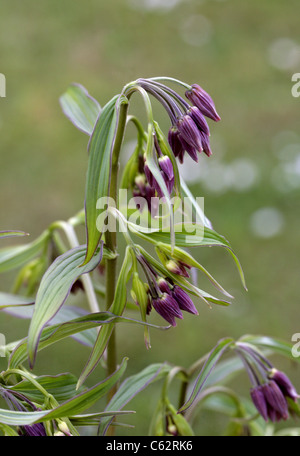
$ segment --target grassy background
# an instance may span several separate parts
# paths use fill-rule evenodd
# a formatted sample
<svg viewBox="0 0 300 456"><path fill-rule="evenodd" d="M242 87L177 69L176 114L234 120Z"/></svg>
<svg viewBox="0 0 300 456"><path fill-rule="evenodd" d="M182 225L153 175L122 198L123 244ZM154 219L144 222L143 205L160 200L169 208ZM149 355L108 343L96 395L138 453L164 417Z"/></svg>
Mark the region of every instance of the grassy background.
<svg viewBox="0 0 300 456"><path fill-rule="evenodd" d="M194 179L189 183L195 195L205 196L205 210L216 230L229 239L243 266L249 291L244 292L231 257L222 249L200 249L194 254L236 298L229 308L208 309L199 302L199 317L186 316L175 330L164 333L152 332L152 351L145 350L140 329L119 327L120 356L129 355L129 373L137 372L151 362L168 361L187 366L210 349L218 339L228 335L238 337L246 333L266 334L290 341L292 334L300 331L299 312L299 206L300 172L299 99L291 96L292 74L300 70L299 4L298 0L254 0L250 2L206 0L159 1L143 0L90 0L86 2L49 0L39 2L11 0L1 4L0 27L0 72L6 75L8 97L0 99L0 229L20 229L30 232L32 240L54 220L69 218L83 206L87 153L87 137L74 129L61 112L58 100L70 82L80 82L103 105L128 82L139 77L166 75L202 85L213 97L222 121L211 125L213 154L209 160L203 155L196 170L189 165L182 171ZM37 361L37 373L55 373L62 370L80 374L88 353L87 349L67 340L60 350L50 349ZM138 411L137 417L129 418L137 426L126 434L146 434L155 399L160 391L154 385L132 404ZM1 314L0 332L6 334L8 343L26 334L28 322L16 322L10 317ZM212 415L200 417L198 434L218 433L220 424ZM10 274L0 277L1 290L8 292L12 279ZM165 130L170 124L160 109L156 114ZM259 209L272 207L271 217L259 218ZM289 373L300 390L300 382L296 372L288 365ZM99 367L89 380L90 384L103 376ZM133 101L131 111L140 109L139 103ZM259 229L252 228L258 216ZM161 321L153 315L152 322Z"/></svg>

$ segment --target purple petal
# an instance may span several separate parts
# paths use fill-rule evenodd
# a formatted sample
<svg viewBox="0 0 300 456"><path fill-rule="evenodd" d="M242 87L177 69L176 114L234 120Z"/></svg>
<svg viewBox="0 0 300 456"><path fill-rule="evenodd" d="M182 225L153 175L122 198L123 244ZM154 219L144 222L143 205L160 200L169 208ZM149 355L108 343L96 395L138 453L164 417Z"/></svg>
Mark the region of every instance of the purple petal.
<svg viewBox="0 0 300 456"><path fill-rule="evenodd" d="M268 383L262 386L262 390L266 399L266 400L272 408L280 414L281 418L286 419L288 418L288 408L287 403L280 389L276 383L272 380L271 379Z"/></svg>
<svg viewBox="0 0 300 456"><path fill-rule="evenodd" d="M296 401L299 397L295 388L286 374L282 372L275 369L273 373L270 376L271 379L274 380L279 387L282 392L284 396L289 397L294 401L296 402Z"/></svg>
<svg viewBox="0 0 300 456"><path fill-rule="evenodd" d="M189 115L185 115L179 119L177 123L177 127L180 135L183 140L188 144L194 147L197 151L201 152L203 150L202 147L201 138L200 133L197 126L193 120Z"/></svg>
<svg viewBox="0 0 300 456"><path fill-rule="evenodd" d="M217 112L213 101L209 94L202 89L198 84L193 84L190 90L186 91L185 95L202 113L204 115L210 118L215 121L219 121L220 117Z"/></svg>
<svg viewBox="0 0 300 456"><path fill-rule="evenodd" d="M250 393L253 403L260 414L264 419L266 421L268 421L268 409L266 400L264 395L261 389L261 386L257 386L259 387L253 388L250 392Z"/></svg>
<svg viewBox="0 0 300 456"><path fill-rule="evenodd" d="M201 112L196 106L192 106L187 112L196 124L200 130L204 132L205 134L209 136L210 134L209 126L208 125L206 120L204 116Z"/></svg>
<svg viewBox="0 0 300 456"><path fill-rule="evenodd" d="M187 293L179 287L180 286L175 285L172 291L172 296L177 302L181 310L183 310L193 314L198 315L198 312L193 302Z"/></svg>
<svg viewBox="0 0 300 456"><path fill-rule="evenodd" d="M175 317L178 318L182 319L183 317L182 313L177 303L171 296L166 293L164 293L162 297L153 300L152 304L155 310L167 321L173 326L177 326L176 325Z"/></svg>
<svg viewBox="0 0 300 456"><path fill-rule="evenodd" d="M170 180L174 179L174 173L172 163L169 157L165 155L165 156L159 158L159 165L161 169L167 177Z"/></svg>

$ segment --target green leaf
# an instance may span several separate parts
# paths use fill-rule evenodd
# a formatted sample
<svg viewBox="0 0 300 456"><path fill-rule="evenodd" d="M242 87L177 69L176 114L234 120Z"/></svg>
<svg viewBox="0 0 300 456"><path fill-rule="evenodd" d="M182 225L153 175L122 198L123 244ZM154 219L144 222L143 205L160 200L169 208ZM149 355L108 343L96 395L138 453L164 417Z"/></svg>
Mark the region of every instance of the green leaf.
<svg viewBox="0 0 300 456"><path fill-rule="evenodd" d="M139 373L127 378L120 386L118 390L113 397L107 406L105 411L116 410L120 410L132 399L139 393L152 383L166 377L172 368L172 366L165 363L161 364L153 364L147 367ZM110 425L111 419L107 418L101 420L99 428L99 433L103 435L105 434L109 425Z"/></svg>
<svg viewBox="0 0 300 456"><path fill-rule="evenodd" d="M103 198L106 200L109 195L111 167L111 155L116 132L119 112L121 104L129 102L122 96L116 96L106 104L98 118L95 128L89 142L88 148L89 152L89 158L86 182L85 209L86 217L87 245L87 252L84 264L87 264L91 259L99 243L102 233L102 226L98 226L97 219L106 211ZM99 200L102 204L99 207Z"/></svg>
<svg viewBox="0 0 300 456"><path fill-rule="evenodd" d="M42 279L37 293L35 307L29 330L28 339L28 355L31 366L33 366L41 332L43 328L57 312L63 304L70 292L72 285L80 276L93 270L99 263L102 257L102 249L100 247L88 265L81 266L86 252L86 246L80 246L71 250L56 258L44 275Z"/></svg>
<svg viewBox="0 0 300 456"><path fill-rule="evenodd" d="M154 131L154 125L150 124L148 126L148 138L146 152L146 162L148 166L151 173L158 184L163 194L168 208L169 214L169 221L168 240L171 244L173 248L175 244L174 219L174 211L173 204L171 198L160 169L158 163L156 152L154 146L153 135Z"/></svg>
<svg viewBox="0 0 300 456"><path fill-rule="evenodd" d="M215 231L207 227L198 224L186 223L174 223L175 237L175 245L178 247L188 247L186 248L205 246L217 246L225 248L231 255L238 269L244 288L247 289L246 286L244 274L240 263L229 242L222 236ZM168 244L170 239L170 234L166 229L160 230L142 227L128 221L127 222L129 229L138 236L147 241L155 245L160 242L163 243Z"/></svg>
<svg viewBox="0 0 300 456"><path fill-rule="evenodd" d="M49 413L42 418L42 421L63 417L68 417L74 415L83 411L89 408L97 401L102 397L106 395L111 388L117 383L124 373L127 366L127 362L128 358L124 358L119 368L109 377L103 381L81 393L77 394L76 396L69 400L61 404Z"/></svg>
<svg viewBox="0 0 300 456"><path fill-rule="evenodd" d="M223 299L218 298L202 290L191 283L185 278L181 276L173 274L169 271L159 262L155 259L144 249L140 245L136 245L136 246L144 256L164 277L168 277L172 278L173 282L179 284L181 288L182 288L189 293L199 297L203 301L210 307L210 302L216 304L224 306L230 305L230 302Z"/></svg>
<svg viewBox="0 0 300 456"><path fill-rule="evenodd" d="M182 412L188 409L193 403L203 387L211 372L220 358L223 354L235 341L231 338L225 338L220 341L214 348L210 353L200 373L197 378L195 383L193 387L193 390L189 398L185 403L180 409L179 412Z"/></svg>
<svg viewBox="0 0 300 456"><path fill-rule="evenodd" d="M114 300L110 309L115 315L122 315L126 305L127 297L126 286L129 279L132 266L132 257L130 251L130 247L126 247L125 255L118 279L115 292ZM114 325L112 324L104 327L99 331L98 336L89 358L83 370L79 379L78 385L81 385L94 369L100 360L106 347L112 332Z"/></svg>
<svg viewBox="0 0 300 456"><path fill-rule="evenodd" d="M35 257L40 253L42 249L45 249L47 245L50 238L50 234L48 230L45 230L36 240L31 243L25 245L15 246L11 246L6 248L0 249L0 273L14 269L19 267L31 260Z"/></svg>
<svg viewBox="0 0 300 456"><path fill-rule="evenodd" d="M3 238L13 237L17 237L28 236L29 234L25 232L21 231L10 230L6 230L4 231L0 231L0 239Z"/></svg>
<svg viewBox="0 0 300 456"><path fill-rule="evenodd" d="M43 411L29 412L23 412L10 410L0 409L0 422L7 425L12 426L21 426L30 425L42 418L47 412Z"/></svg>
<svg viewBox="0 0 300 456"><path fill-rule="evenodd" d="M100 418L104 418L108 416L116 416L128 414L133 414L136 412L134 411L111 411L107 412L102 412L94 413L79 415L72 416L70 420L74 426L98 426L99 424L99 420ZM134 427L133 426L126 424L121 423L117 423L115 420L113 423L114 426L120 426L130 428Z"/></svg>
<svg viewBox="0 0 300 456"><path fill-rule="evenodd" d="M34 299L27 298L22 296L0 292L0 309L9 314L17 318L32 319L34 308ZM63 306L51 320L51 324L56 324L72 320L87 314L88 312L80 308L72 306ZM83 344L91 347L94 345L97 335L97 330L93 328L72 336L74 339Z"/></svg>
<svg viewBox="0 0 300 456"><path fill-rule="evenodd" d="M178 247L174 247L173 252L171 247L169 244L161 243L157 243L156 247L162 250L174 259L182 262L203 272L214 286L225 295L231 298L232 297L214 278L210 273L187 252L183 250Z"/></svg>
<svg viewBox="0 0 300 456"><path fill-rule="evenodd" d="M121 317L113 314L110 312L101 312L97 313L92 313L76 319L63 323L52 325L43 329L41 333L41 336L39 341L38 350L39 351L65 338L86 330L103 325L114 323L125 323L136 324L145 326L145 324L156 329L164 330L169 328L169 326L158 326L150 324L137 320L125 317ZM27 357L27 337L21 341L16 343L12 347L12 343L8 346L12 351L9 361L9 368L13 369L18 367L26 361Z"/></svg>
<svg viewBox="0 0 300 456"><path fill-rule="evenodd" d="M293 344L279 339L266 336L246 335L239 339L239 341L251 344L269 350L273 353L277 353L285 356L290 359L294 361L300 361L300 358L294 357L292 352Z"/></svg>
<svg viewBox="0 0 300 456"><path fill-rule="evenodd" d="M64 373L54 376L41 376L35 377L35 381L39 383L49 394L53 395L58 402L65 401L74 397L79 392L83 392L83 387L80 391L76 391L77 378L73 375L69 373ZM41 391L35 388L29 380L25 379L14 385L6 388L12 391L16 391L21 393L25 395L29 400L40 403L44 403L43 402L45 398Z"/></svg>
<svg viewBox="0 0 300 456"><path fill-rule="evenodd" d="M24 307L29 307L33 305L34 304L34 300L35 299L13 294L0 292L0 309L11 308L9 307L16 309L16 311L20 310L20 318L26 318L27 313L26 308L24 312ZM29 311L29 315L31 316L31 312Z"/></svg>
<svg viewBox="0 0 300 456"><path fill-rule="evenodd" d="M100 105L94 98L90 96L87 90L81 84L71 84L66 91L60 98L60 104L64 113L77 128L90 136L92 134L94 126L100 113L101 109Z"/></svg>

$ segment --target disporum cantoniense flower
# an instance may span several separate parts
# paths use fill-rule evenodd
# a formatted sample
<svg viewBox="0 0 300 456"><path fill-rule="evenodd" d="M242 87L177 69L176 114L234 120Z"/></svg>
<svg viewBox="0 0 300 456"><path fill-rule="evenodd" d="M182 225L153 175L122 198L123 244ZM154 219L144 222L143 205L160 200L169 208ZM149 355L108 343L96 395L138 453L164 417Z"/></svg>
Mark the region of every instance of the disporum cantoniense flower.
<svg viewBox="0 0 300 456"><path fill-rule="evenodd" d="M258 411L265 421L271 420L273 422L288 419L289 413L289 407L287 397L296 402L298 395L295 388L287 376L282 372L273 367L269 360L252 346L250 344L238 343L238 351L244 362L245 367L253 386L250 392L253 403Z"/></svg>
<svg viewBox="0 0 300 456"><path fill-rule="evenodd" d="M186 97L200 110L203 115L210 118L215 121L219 121L220 117L217 112L213 101L209 94L200 86L197 84L192 84L191 89L185 92Z"/></svg>
<svg viewBox="0 0 300 456"><path fill-rule="evenodd" d="M269 378L273 380L278 386L282 392L284 396L290 398L295 402L296 402L299 397L299 396L294 386L289 379L286 374L274 368L270 371L269 376Z"/></svg>
<svg viewBox="0 0 300 456"><path fill-rule="evenodd" d="M208 156L212 155L209 141L210 132L205 116L215 121L219 121L220 117L217 112L212 98L197 84L193 84L185 93L192 106L176 92L163 84L159 82L149 79L140 79L139 82L141 86L161 103L166 110L170 118L172 124L168 134L168 141L174 156L178 158L182 164L185 152L189 154L194 161L198 162L198 153L204 151Z"/></svg>
<svg viewBox="0 0 300 456"><path fill-rule="evenodd" d="M186 292L178 285L173 283L172 279L160 277L155 270L143 256L144 255L138 255L137 259L141 265L145 273L148 283L148 287L147 291L149 299L147 309L148 316L152 307L169 323L173 326L176 326L176 318L182 319L183 317L182 310L197 315L199 314L192 301Z"/></svg>

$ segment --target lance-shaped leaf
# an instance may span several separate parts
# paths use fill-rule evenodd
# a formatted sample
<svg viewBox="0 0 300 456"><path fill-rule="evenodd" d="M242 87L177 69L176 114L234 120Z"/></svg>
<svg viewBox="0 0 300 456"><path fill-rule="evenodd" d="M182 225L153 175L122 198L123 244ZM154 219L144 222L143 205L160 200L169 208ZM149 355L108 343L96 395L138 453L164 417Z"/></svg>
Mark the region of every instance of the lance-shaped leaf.
<svg viewBox="0 0 300 456"><path fill-rule="evenodd" d="M157 183L165 199L168 208L169 214L169 231L168 233L170 244L171 242L172 248L175 244L174 217L174 210L173 203L171 199L170 195L158 164L158 161L154 146L153 136L154 132L154 125L150 124L148 126L148 136L146 152L146 162L148 167L150 171Z"/></svg>
<svg viewBox="0 0 300 456"><path fill-rule="evenodd" d="M186 410L193 404L204 385L209 376L220 358L228 348L234 344L234 340L231 338L225 338L220 341L214 348L210 353L201 370L201 371L196 380L191 394L189 398L185 403L180 409L179 412L182 412Z"/></svg>
<svg viewBox="0 0 300 456"><path fill-rule="evenodd" d="M105 411L116 410L120 410L139 393L152 383L161 379L167 376L173 367L165 363L162 364L153 364L147 367L137 374L127 378L121 385L107 406ZM106 433L107 429L111 422L110 418L101 419L99 429L99 433L103 435Z"/></svg>
<svg viewBox="0 0 300 456"><path fill-rule="evenodd" d="M81 393L77 394L76 396L69 400L61 404L42 418L42 421L63 417L75 415L89 408L97 401L102 397L106 395L110 390L120 379L123 375L125 371L127 366L127 362L128 358L124 358L120 366L113 374L103 381Z"/></svg>
<svg viewBox="0 0 300 456"><path fill-rule="evenodd" d="M69 337L79 333L81 335L88 330L104 325L109 325L113 323L125 323L143 325L143 326L147 325L154 328L164 330L168 329L171 326L160 326L154 325L130 318L117 316L109 312L100 312L98 313L92 313L63 323L52 325L43 329L40 338L37 350L39 351L67 337ZM24 340L10 344L4 348L5 350L11 353L9 361L9 366L11 369L19 367L27 358L27 337Z"/></svg>
<svg viewBox="0 0 300 456"><path fill-rule="evenodd" d="M216 304L224 306L228 306L230 303L229 301L216 297L202 290L191 283L184 277L174 274L168 270L159 262L148 253L148 251L143 248L139 245L136 246L148 261L154 266L156 270L160 272L163 276L172 278L173 282L178 284L182 289L195 296L197 296L203 301L210 307L210 302Z"/></svg>
<svg viewBox="0 0 300 456"><path fill-rule="evenodd" d="M0 309L9 314L15 317L25 319L32 319L34 308L34 300L23 296L5 293L0 293ZM63 306L51 320L51 325L69 321L88 314L87 310L77 307L67 305L69 306ZM97 330L93 328L93 329L86 330L72 336L76 340L80 343L91 347L94 345L97 335Z"/></svg>
<svg viewBox="0 0 300 456"><path fill-rule="evenodd" d="M70 293L72 285L80 276L93 270L99 263L102 257L102 245L98 250L88 265L81 266L86 252L86 246L80 246L71 250L60 256L53 262L44 275L37 293L35 308L29 329L28 340L28 355L31 366L33 366L41 332L44 326L50 321L60 308Z"/></svg>
<svg viewBox="0 0 300 456"><path fill-rule="evenodd" d="M300 357L295 357L293 353L293 344L276 338L260 335L246 335L239 339L240 342L245 342L249 344L252 344L259 348L264 349L273 353L277 353L283 355L292 360L300 362Z"/></svg>
<svg viewBox="0 0 300 456"><path fill-rule="evenodd" d="M30 308L34 303L34 299L13 294L0 292L0 309L7 309L12 308L11 313L14 314L20 318L31 318L32 314L32 310ZM9 313L9 310L6 311ZM20 312L18 315L18 311ZM29 306L29 310L28 309Z"/></svg>
<svg viewBox="0 0 300 456"><path fill-rule="evenodd" d="M29 235L29 234L22 231L12 230L3 230L5 231L0 231L0 240L1 238L16 237L20 237Z"/></svg>
<svg viewBox="0 0 300 456"><path fill-rule="evenodd" d="M73 374L67 373L63 373L53 376L41 376L35 377L35 381L39 383L49 394L53 395L58 402L66 401L72 398L77 394L83 392L85 388L81 388L81 391L76 391L77 378ZM27 397L30 401L36 402L43 403L45 397L42 392L35 387L29 380L25 379L12 386L6 387L11 391L15 391L21 393Z"/></svg>
<svg viewBox="0 0 300 456"><path fill-rule="evenodd" d="M79 84L71 84L66 91L60 98L60 104L65 115L78 129L90 136L93 131L93 129L101 110L99 103L93 98L83 86Z"/></svg>
<svg viewBox="0 0 300 456"><path fill-rule="evenodd" d="M231 255L238 269L242 283L245 289L247 289L244 274L240 263L229 242L224 237L208 227L202 225L190 223L177 223L174 225L175 235L175 245L179 247L188 247L186 248L205 246L217 246L225 248ZM155 245L160 242L169 244L170 234L166 229L163 230L147 228L140 226L128 221L126 221L130 230L137 235L145 240L154 244ZM173 251L173 246L171 244L172 249Z"/></svg>
<svg viewBox="0 0 300 456"><path fill-rule="evenodd" d="M97 220L106 209L105 207L109 197L110 183L112 150L117 129L119 111L122 104L128 104L128 100L122 96L116 96L105 105L99 116L88 145L89 158L86 182L85 208L86 220L87 244L87 252L84 264L88 263L92 257L99 243L102 233L103 227L97 225Z"/></svg>
<svg viewBox="0 0 300 456"><path fill-rule="evenodd" d="M44 249L45 249L50 238L50 234L48 230L45 230L34 242L24 245L12 246L0 249L0 273L14 269L19 267L28 262L34 258Z"/></svg>
<svg viewBox="0 0 300 456"><path fill-rule="evenodd" d="M130 247L127 246L124 259L119 275L116 287L114 299L110 309L115 315L122 315L126 305L127 297L126 286L129 279L132 267L132 257L130 251ZM111 324L101 328L96 341L89 358L80 376L78 384L80 386L94 369L100 360L106 347L113 330L114 325Z"/></svg>
<svg viewBox="0 0 300 456"><path fill-rule="evenodd" d="M49 410L42 411L26 412L8 410L4 409L0 409L0 422L6 425L11 426L22 426L31 425L38 422L48 421ZM133 411L121 411L123 412L115 411L110 411L108 412L99 412L98 415L100 417L114 416L127 414L134 413ZM63 417L59 411L56 413L59 415L58 418ZM10 433L14 436L15 434Z"/></svg>

